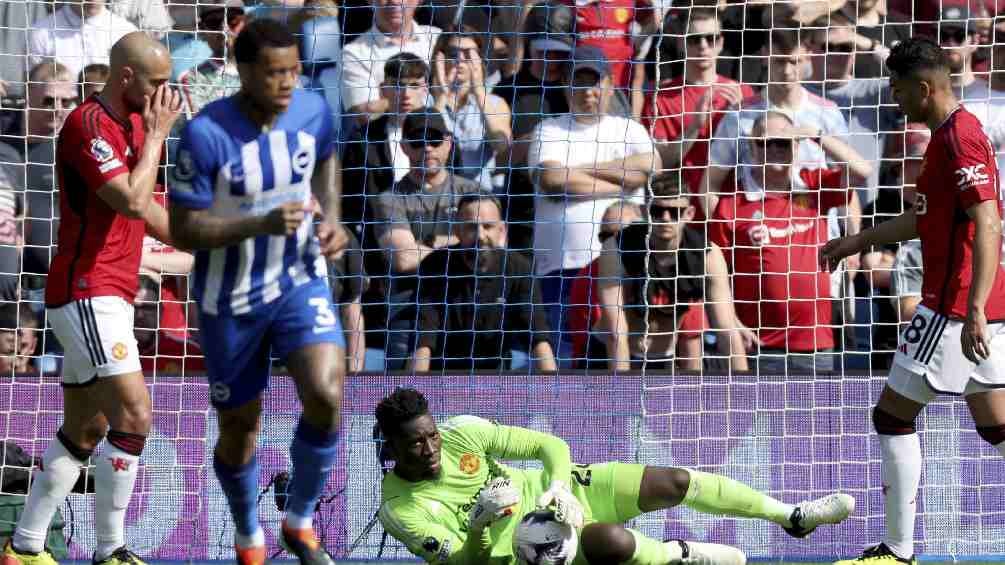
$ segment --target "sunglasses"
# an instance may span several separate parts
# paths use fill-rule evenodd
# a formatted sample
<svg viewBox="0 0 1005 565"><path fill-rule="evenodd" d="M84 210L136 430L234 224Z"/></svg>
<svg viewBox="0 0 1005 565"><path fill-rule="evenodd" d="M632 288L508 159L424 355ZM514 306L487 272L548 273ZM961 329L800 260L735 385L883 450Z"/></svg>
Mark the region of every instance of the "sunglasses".
<svg viewBox="0 0 1005 565"><path fill-rule="evenodd" d="M827 43L824 47L828 54L832 53L849 54L854 51L854 44L850 43L834 44L836 43Z"/></svg>
<svg viewBox="0 0 1005 565"><path fill-rule="evenodd" d="M958 44L961 44L965 42L968 36L966 28L955 26L948 26L940 28L940 37L943 42L951 40Z"/></svg>
<svg viewBox="0 0 1005 565"><path fill-rule="evenodd" d="M445 139L442 137L435 137L428 139L421 139L411 140L406 143L413 149L420 150L427 146L438 148L444 143Z"/></svg>
<svg viewBox="0 0 1005 565"><path fill-rule="evenodd" d="M199 23L201 28L208 31L217 31L222 29L225 21L229 27L233 27L244 15L244 10L239 8L226 8L228 9L215 11L208 14L201 18Z"/></svg>
<svg viewBox="0 0 1005 565"><path fill-rule="evenodd" d="M691 34L687 36L685 40L688 45L697 46L701 44L704 41L711 45L718 41L720 36L716 33L707 33L703 34Z"/></svg>
<svg viewBox="0 0 1005 565"><path fill-rule="evenodd" d="M792 140L785 138L767 138L769 139L755 140L755 146L763 151L774 150L792 150Z"/></svg>
<svg viewBox="0 0 1005 565"><path fill-rule="evenodd" d="M688 207L686 206L663 206L655 204L650 204L648 208L650 219L662 219L666 214L670 214L670 220L674 222L679 221Z"/></svg>

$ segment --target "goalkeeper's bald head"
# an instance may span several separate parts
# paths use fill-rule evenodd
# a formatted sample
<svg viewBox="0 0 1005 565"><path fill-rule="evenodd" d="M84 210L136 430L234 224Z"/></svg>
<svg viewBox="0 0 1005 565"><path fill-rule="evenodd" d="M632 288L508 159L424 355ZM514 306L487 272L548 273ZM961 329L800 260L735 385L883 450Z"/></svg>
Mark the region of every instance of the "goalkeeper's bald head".
<svg viewBox="0 0 1005 565"><path fill-rule="evenodd" d="M415 389L400 387L380 401L375 410L375 414L378 426L382 435L386 438L396 435L404 424L420 416L429 414L429 407L428 402L422 393Z"/></svg>

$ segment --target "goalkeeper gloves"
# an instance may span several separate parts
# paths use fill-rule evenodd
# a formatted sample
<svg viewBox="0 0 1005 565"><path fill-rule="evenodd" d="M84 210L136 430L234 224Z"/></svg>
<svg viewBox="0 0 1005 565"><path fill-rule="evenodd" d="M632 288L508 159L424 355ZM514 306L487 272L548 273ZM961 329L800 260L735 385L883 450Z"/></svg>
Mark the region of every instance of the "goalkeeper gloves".
<svg viewBox="0 0 1005 565"><path fill-rule="evenodd" d="M559 480L553 480L546 491L540 495L537 501L537 507L546 508L553 505L556 519L560 522L570 525L577 530L583 527L584 521L584 510L581 504L572 493L567 483Z"/></svg>
<svg viewBox="0 0 1005 565"><path fill-rule="evenodd" d="M469 528L473 530L481 530L498 520L506 516L512 515L520 501L520 494L508 478L498 477L488 483L482 490L475 504L469 512Z"/></svg>

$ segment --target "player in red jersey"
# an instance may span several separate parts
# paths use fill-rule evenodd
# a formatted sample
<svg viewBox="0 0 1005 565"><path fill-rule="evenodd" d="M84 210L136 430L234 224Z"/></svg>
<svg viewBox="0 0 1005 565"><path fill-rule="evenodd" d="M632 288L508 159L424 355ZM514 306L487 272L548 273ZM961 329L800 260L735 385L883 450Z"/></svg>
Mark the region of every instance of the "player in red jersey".
<svg viewBox="0 0 1005 565"><path fill-rule="evenodd" d="M843 565L916 563L913 550L916 497L921 475L921 449L914 422L921 409L939 393L964 395L980 436L1005 456L1005 357L1005 272L999 265L1002 224L999 178L994 151L977 118L961 107L951 88L949 63L945 52L931 40L912 38L895 46L887 62L894 97L910 122L925 122L933 132L917 183L917 202L912 210L856 235L831 241L821 251L821 260L831 267L846 256L883 244L920 238L924 265L922 302L902 335L886 385L871 416L880 440L887 534L880 543L867 549L859 559L837 562Z"/></svg>
<svg viewBox="0 0 1005 565"><path fill-rule="evenodd" d="M167 87L172 65L166 48L139 32L124 36L111 48L111 74L102 93L92 96L69 115L57 140L56 170L60 195L60 222L57 253L50 268L46 296L47 317L64 350L63 375L64 420L55 440L49 443L12 539L4 545L3 565L55 565L52 557L43 547L50 522L100 441L108 439L94 460L96 489L94 520L96 542L93 563L104 565L137 565L143 562L124 545L124 519L137 474L138 461L151 426L151 400L143 378L133 327L133 307L144 235L148 231L160 241L169 242L167 212L152 200L164 141L180 112L181 97Z"/></svg>

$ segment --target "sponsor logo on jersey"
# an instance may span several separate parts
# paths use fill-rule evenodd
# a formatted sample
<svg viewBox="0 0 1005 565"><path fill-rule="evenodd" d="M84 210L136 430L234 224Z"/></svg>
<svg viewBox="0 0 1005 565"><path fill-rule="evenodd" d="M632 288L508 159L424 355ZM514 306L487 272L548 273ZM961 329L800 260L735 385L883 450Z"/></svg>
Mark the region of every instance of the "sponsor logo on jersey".
<svg viewBox="0 0 1005 565"><path fill-rule="evenodd" d="M90 151L95 160L100 163L104 163L112 160L115 156L114 152L111 146L107 141L100 137L97 137L91 140Z"/></svg>
<svg viewBox="0 0 1005 565"><path fill-rule="evenodd" d="M990 181L989 175L983 172L986 168L985 164L981 163L972 166L962 167L954 172L957 176L957 186L960 190L964 190L986 184Z"/></svg>
<svg viewBox="0 0 1005 565"><path fill-rule="evenodd" d="M106 173L110 171L123 166L121 162L117 159L113 159L98 166L98 168L100 173Z"/></svg>
<svg viewBox="0 0 1005 565"><path fill-rule="evenodd" d="M127 357L128 353L128 349L126 345L120 342L114 344L112 350L112 354L113 358L119 361L123 360Z"/></svg>
<svg viewBox="0 0 1005 565"><path fill-rule="evenodd" d="M459 466L460 470L466 474L473 475L477 473L480 467L480 460L474 453L465 453L460 457Z"/></svg>

